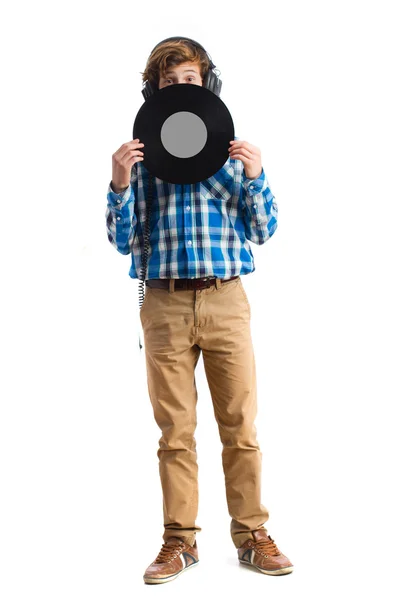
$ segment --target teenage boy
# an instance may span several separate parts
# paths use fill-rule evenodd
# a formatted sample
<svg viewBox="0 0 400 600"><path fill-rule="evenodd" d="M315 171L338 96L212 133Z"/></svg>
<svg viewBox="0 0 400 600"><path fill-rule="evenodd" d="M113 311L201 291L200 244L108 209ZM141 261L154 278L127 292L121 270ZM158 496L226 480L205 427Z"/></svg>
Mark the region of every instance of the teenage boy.
<svg viewBox="0 0 400 600"><path fill-rule="evenodd" d="M157 556L144 573L145 583L164 583L172 580L199 561L196 535L201 529L195 522L198 510L198 469L195 437L197 392L194 373L201 351L223 449L222 456L228 509L231 517L230 533L241 563L251 565L266 574L277 575L292 572L293 564L281 552L263 525L269 518L269 512L261 502L261 469L262 457L254 422L257 411L256 368L250 329L251 308L240 277L255 270L249 241L261 245L271 238L277 227L277 207L262 166L260 149L249 143L236 138L230 142L228 160L221 170L207 180L193 185L174 185L156 179L146 292L140 315L144 335L148 388L155 419L162 433L157 453L163 494L164 542ZM148 172L141 163L146 146L137 139L120 146L113 156L113 172L108 194L106 217L109 240L121 254L132 253L131 278L139 278L145 214L145 190L148 184ZM150 55L143 76L159 89L176 83L202 85L210 64L208 56L202 47L182 39L159 44Z"/></svg>

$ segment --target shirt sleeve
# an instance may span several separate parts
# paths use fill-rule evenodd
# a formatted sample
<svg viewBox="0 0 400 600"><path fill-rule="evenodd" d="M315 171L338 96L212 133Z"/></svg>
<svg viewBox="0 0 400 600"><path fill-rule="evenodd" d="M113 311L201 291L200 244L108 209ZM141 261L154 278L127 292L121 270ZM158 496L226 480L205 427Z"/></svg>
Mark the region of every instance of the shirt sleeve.
<svg viewBox="0 0 400 600"><path fill-rule="evenodd" d="M134 210L135 196L135 184L137 180L136 162L132 167L130 184L126 190L121 194L115 193L111 187L111 182L109 183L107 195L107 203L105 215L106 221L106 229L109 242L116 248L118 252L125 255L131 253L136 230L137 218Z"/></svg>
<svg viewBox="0 0 400 600"><path fill-rule="evenodd" d="M258 245L264 244L273 234L277 230L278 206L274 196L270 189L268 180L263 168L259 177L255 179L250 179L245 176L245 172L243 167L242 175L241 194L240 198L242 207L245 226L245 232L246 238Z"/></svg>

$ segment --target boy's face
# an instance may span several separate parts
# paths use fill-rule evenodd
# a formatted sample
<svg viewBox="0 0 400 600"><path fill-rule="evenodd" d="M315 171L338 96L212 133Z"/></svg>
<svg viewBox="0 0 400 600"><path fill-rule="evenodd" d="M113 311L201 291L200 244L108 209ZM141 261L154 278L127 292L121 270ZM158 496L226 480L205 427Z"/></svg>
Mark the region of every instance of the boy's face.
<svg viewBox="0 0 400 600"><path fill-rule="evenodd" d="M160 77L159 82L159 89L178 83L187 83L202 86L202 82L199 64L191 62L186 62L170 68L164 77Z"/></svg>

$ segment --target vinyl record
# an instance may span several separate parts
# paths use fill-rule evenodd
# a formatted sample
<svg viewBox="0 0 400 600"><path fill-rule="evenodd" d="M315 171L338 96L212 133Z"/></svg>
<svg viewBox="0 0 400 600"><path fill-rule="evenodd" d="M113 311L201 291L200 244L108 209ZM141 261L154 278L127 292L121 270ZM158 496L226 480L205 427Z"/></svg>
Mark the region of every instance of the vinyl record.
<svg viewBox="0 0 400 600"><path fill-rule="evenodd" d="M176 184L192 184L206 179L215 174L229 158L229 142L234 139L234 128L233 121L228 109L221 99L208 89L194 84L174 84L158 90L147 99L138 111L133 128L133 139L139 138L144 145L143 149L144 157L142 163L150 173L164 181Z"/></svg>

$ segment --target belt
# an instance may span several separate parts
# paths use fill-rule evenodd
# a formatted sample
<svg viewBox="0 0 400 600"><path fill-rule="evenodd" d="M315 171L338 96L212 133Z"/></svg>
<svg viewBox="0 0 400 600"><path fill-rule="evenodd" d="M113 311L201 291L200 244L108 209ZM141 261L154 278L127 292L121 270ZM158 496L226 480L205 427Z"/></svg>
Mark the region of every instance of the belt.
<svg viewBox="0 0 400 600"><path fill-rule="evenodd" d="M216 284L216 277L207 277L205 278L199 278L195 279L187 278L174 279L174 290L187 290L208 288ZM153 288L164 288L169 289L169 285L170 279L151 279L145 281L146 286ZM222 283L238 278L240 276L234 276L227 279L220 279Z"/></svg>

